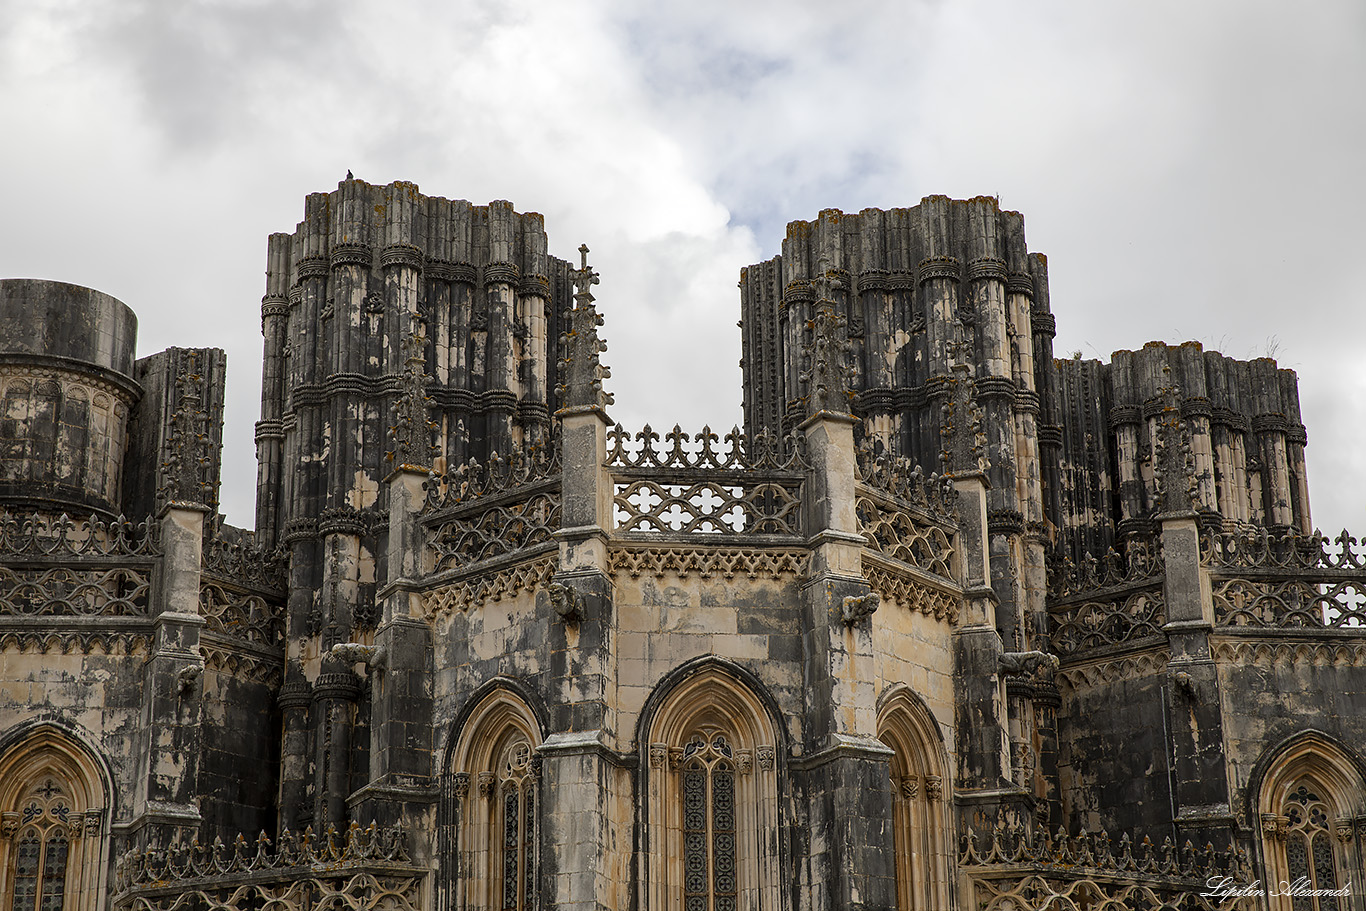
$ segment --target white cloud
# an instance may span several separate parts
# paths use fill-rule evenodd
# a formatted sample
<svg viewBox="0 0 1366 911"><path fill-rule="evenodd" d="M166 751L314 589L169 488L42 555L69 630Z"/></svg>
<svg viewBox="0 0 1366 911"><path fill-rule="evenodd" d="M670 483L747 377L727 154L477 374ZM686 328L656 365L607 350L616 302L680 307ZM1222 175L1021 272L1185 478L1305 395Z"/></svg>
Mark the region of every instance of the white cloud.
<svg viewBox="0 0 1366 911"><path fill-rule="evenodd" d="M0 116L12 127L0 155L10 216L0 227L0 272L88 283L118 296L140 313L142 354L173 344L220 344L231 356L226 501L231 522L250 524L259 354L258 316L266 233L293 229L306 193L330 189L348 168L369 181L414 180L428 193L486 201L500 197L545 214L553 253L570 259L581 240L593 247L621 420L729 424L738 416L738 269L776 253L787 219L814 217L821 208L910 205L926 194L993 195L1025 214L1032 249L1048 253L1060 348L1101 355L1153 339L1204 338L1244 357L1277 335L1283 360L1300 369L1318 517L1326 524L1360 521L1366 486L1356 452L1366 377L1351 368L1366 317L1353 267L1366 236L1360 217L1366 186L1356 162L1366 134L1366 111L1355 97L1366 80L1366 11L1345 0L1295 10L1265 3L1015 4L996 2L847 3L837 16L818 3L433 2L64 2L11 9L0 26Z"/></svg>

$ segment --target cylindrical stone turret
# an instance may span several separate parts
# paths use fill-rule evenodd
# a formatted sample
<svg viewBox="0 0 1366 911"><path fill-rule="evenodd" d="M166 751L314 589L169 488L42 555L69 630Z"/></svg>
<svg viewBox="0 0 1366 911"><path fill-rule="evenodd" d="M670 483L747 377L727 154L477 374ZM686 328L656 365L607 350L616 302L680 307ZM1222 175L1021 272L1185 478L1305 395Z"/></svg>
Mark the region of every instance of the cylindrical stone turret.
<svg viewBox="0 0 1366 911"><path fill-rule="evenodd" d="M81 286L44 280L0 279L0 337L6 338L6 350L0 358L0 500L27 508L58 506L76 511L96 509L112 514L121 511L123 469L131 411L142 392L133 378L137 321L133 311L112 296Z"/></svg>

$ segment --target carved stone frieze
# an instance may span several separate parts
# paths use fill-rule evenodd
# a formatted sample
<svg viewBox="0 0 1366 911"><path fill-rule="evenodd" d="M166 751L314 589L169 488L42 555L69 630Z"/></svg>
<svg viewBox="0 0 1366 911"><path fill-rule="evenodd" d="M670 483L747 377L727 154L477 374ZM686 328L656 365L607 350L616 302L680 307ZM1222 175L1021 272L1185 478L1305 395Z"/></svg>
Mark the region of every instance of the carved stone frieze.
<svg viewBox="0 0 1366 911"><path fill-rule="evenodd" d="M526 591L533 591L547 584L558 568L558 556L540 558L485 572L426 591L421 595L425 613L429 619L457 610L463 611L483 605L487 601L498 601Z"/></svg>
<svg viewBox="0 0 1366 911"><path fill-rule="evenodd" d="M616 546L608 551L608 572L628 574L633 579L647 574L659 578L672 573L681 577L695 576L705 579L719 577L729 580L737 577L779 579L788 576L802 578L807 572L809 555L803 550L756 549L717 547L658 546Z"/></svg>

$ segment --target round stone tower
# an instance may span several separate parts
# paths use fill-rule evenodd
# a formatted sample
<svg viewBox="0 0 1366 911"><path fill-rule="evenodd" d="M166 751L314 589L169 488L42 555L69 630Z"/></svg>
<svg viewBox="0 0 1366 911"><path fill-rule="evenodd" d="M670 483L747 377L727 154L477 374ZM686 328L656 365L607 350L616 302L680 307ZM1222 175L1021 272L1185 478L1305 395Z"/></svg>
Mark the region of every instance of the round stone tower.
<svg viewBox="0 0 1366 911"><path fill-rule="evenodd" d="M122 473L131 411L141 392L133 377L137 321L133 311L115 298L95 290L60 282L30 279L0 279L0 337L7 341L0 355L0 502L11 507L118 513L121 496Z"/></svg>

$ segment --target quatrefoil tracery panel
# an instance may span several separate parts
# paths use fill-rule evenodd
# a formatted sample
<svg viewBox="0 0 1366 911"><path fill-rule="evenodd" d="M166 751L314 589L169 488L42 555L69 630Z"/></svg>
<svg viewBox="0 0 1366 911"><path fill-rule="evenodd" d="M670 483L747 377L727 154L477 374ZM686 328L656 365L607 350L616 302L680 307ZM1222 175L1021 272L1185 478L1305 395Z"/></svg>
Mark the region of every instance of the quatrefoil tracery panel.
<svg viewBox="0 0 1366 911"><path fill-rule="evenodd" d="M631 532L675 532L689 534L764 534L797 535L800 531L800 497L794 485L775 482L732 484L714 480L701 480L687 484L643 479L615 484L615 522L617 530Z"/></svg>

